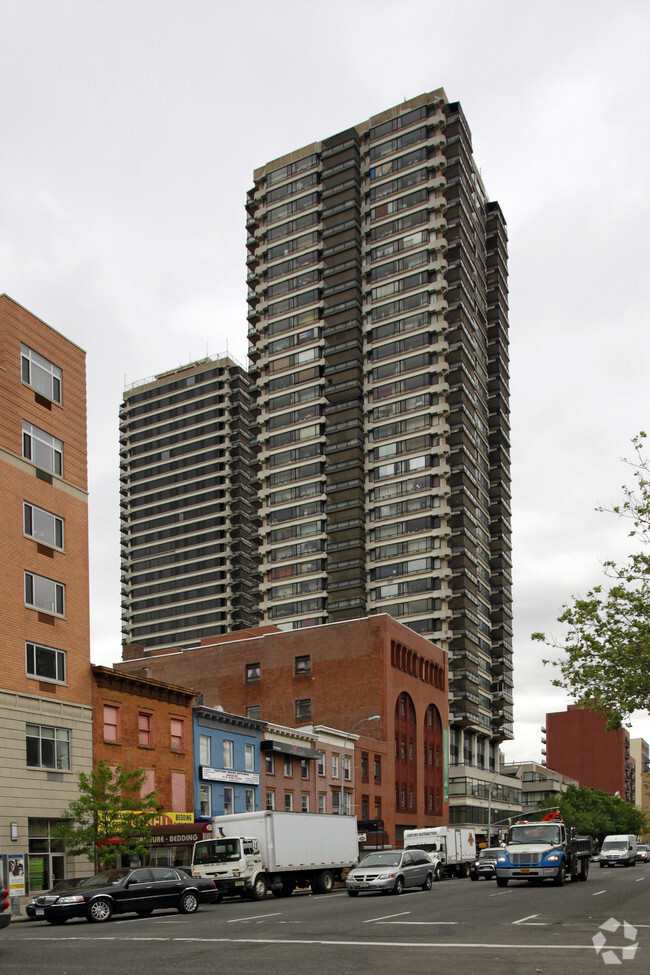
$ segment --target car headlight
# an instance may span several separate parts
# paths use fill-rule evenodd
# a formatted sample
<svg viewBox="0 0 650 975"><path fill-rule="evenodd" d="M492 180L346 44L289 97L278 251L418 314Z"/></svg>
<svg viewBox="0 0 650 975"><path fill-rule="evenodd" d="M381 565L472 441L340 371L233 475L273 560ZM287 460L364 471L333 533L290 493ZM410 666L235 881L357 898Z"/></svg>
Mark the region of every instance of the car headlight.
<svg viewBox="0 0 650 975"><path fill-rule="evenodd" d="M36 898L32 898L28 903L28 906L36 906Z"/></svg>
<svg viewBox="0 0 650 975"><path fill-rule="evenodd" d="M392 872L386 872L377 875L377 879L380 880L384 880L391 879L396 875Z"/></svg>
<svg viewBox="0 0 650 975"><path fill-rule="evenodd" d="M81 895L71 895L67 896L59 897L55 904L60 904L77 903L84 902L84 897Z"/></svg>

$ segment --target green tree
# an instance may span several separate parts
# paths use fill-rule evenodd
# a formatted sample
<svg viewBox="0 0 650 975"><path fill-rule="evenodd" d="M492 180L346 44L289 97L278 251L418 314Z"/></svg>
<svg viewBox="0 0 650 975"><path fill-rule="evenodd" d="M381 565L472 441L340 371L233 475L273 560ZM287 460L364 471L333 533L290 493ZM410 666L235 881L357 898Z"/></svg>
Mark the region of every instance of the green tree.
<svg viewBox="0 0 650 975"><path fill-rule="evenodd" d="M121 853L139 856L149 851L151 839L151 819L157 812L157 795L154 791L141 797L140 793L147 773L141 769L129 771L119 765L114 769L101 760L94 771L88 774L80 772L78 782L79 795L61 814L61 819L54 831L56 840L65 842L68 855L85 855L93 862L96 872L100 863L105 867L113 866Z"/></svg>
<svg viewBox="0 0 650 975"><path fill-rule="evenodd" d="M621 563L610 561L604 562L604 571L611 584L594 586L584 597L572 597L572 603L564 606L558 621L567 628L564 640L547 639L544 633L533 633L532 638L562 652L561 658L549 661L560 673L551 683L564 689L579 703L587 703L607 713L608 728L620 727L634 710L650 710L650 533L650 467L643 451L646 434L642 431L632 442L636 458L626 461L633 469L635 484L631 489L623 485L624 502L608 510L631 522L629 537L640 543L641 549Z"/></svg>
<svg viewBox="0 0 650 975"><path fill-rule="evenodd" d="M572 785L563 793L558 793L537 804L540 809L555 805L559 807L562 818L569 827L575 827L578 835L591 835L600 846L605 836L609 834L623 834L628 833L638 835L645 833L648 828L647 817L640 809L616 796L612 796L602 790L583 787L579 788Z"/></svg>

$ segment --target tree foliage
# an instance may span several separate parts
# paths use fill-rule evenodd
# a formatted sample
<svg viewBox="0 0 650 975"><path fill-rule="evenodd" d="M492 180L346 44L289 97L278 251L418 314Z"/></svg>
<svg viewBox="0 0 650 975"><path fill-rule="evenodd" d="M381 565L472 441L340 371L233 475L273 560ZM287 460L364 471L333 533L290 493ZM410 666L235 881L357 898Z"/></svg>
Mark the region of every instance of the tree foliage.
<svg viewBox="0 0 650 975"><path fill-rule="evenodd" d="M649 829L646 815L636 806L601 790L570 785L565 793L558 793L538 803L539 808L557 805L564 820L568 827L575 827L578 835L591 835L600 846L605 836L609 834L627 834L641 835Z"/></svg>
<svg viewBox="0 0 650 975"><path fill-rule="evenodd" d="M61 814L62 819L55 829L55 839L65 842L68 855L85 855L93 862L95 869L114 865L119 855L124 853L139 856L149 852L151 837L150 821L157 812L157 794L153 792L140 796L146 773L140 769L129 771L119 765L114 769L101 760L90 774L80 772L78 782L79 795Z"/></svg>
<svg viewBox="0 0 650 975"><path fill-rule="evenodd" d="M604 563L604 572L610 584L594 586L584 597L572 597L572 603L564 606L558 621L567 628L564 641L547 640L544 633L534 633L532 637L563 653L560 658L549 661L560 673L551 683L564 689L579 703L587 703L606 712L609 728L620 727L633 710L650 710L650 467L643 451L646 434L642 432L632 440L635 459L626 461L634 470L633 488L623 486L624 502L608 510L631 522L629 536L641 544L641 550L631 555L622 563L608 561Z"/></svg>

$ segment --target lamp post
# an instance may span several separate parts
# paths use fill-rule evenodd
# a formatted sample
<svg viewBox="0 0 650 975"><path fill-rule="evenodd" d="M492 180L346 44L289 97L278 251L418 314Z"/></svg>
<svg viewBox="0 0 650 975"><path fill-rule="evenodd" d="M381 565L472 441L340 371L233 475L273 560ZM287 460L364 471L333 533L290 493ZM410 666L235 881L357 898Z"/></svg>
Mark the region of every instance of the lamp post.
<svg viewBox="0 0 650 975"><path fill-rule="evenodd" d="M340 802L339 815L343 815L344 797L344 767L346 747L350 737L356 728L360 725L367 722L381 720L381 715L373 715L368 717L363 718L356 722L347 734L344 742L342 751L340 775L341 779Z"/></svg>

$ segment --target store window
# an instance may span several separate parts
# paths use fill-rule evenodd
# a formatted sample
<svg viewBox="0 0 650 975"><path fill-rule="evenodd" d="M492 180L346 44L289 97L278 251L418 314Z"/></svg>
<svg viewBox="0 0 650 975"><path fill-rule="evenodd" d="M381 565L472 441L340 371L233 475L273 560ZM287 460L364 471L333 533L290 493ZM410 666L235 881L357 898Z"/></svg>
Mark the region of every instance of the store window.
<svg viewBox="0 0 650 975"><path fill-rule="evenodd" d="M46 819L28 818L28 846L27 889L30 893L51 888L58 881L66 878L66 868L65 847L63 843L54 839L52 833L58 821Z"/></svg>

